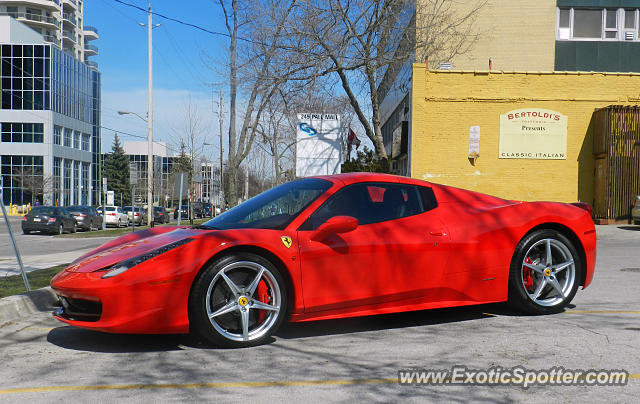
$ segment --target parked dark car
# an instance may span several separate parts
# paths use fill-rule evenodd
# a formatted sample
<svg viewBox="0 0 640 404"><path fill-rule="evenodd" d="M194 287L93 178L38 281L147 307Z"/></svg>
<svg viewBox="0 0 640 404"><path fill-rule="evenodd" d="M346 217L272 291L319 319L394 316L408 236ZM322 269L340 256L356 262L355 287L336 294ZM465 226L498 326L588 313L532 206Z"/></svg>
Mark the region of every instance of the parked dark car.
<svg viewBox="0 0 640 404"><path fill-rule="evenodd" d="M180 209L182 213L181 214L181 219L188 219L189 217L189 206L187 205L182 205L178 208L175 208L174 211L174 219L177 219L178 217L178 209Z"/></svg>
<svg viewBox="0 0 640 404"><path fill-rule="evenodd" d="M164 207L158 206L154 206L154 224L170 223L169 222L170 220L169 215Z"/></svg>
<svg viewBox="0 0 640 404"><path fill-rule="evenodd" d="M203 217L213 217L213 207L211 203L205 202L206 203L202 203Z"/></svg>
<svg viewBox="0 0 640 404"><path fill-rule="evenodd" d="M199 202L194 202L190 205L192 205L193 214L193 218L200 218L204 217L203 207L203 203Z"/></svg>
<svg viewBox="0 0 640 404"><path fill-rule="evenodd" d="M77 227L77 223L75 219L65 208L50 206L36 206L28 214L23 217L22 222L22 229L24 234L29 234L33 231L40 231L52 234L61 234L66 231L67 232L75 233Z"/></svg>
<svg viewBox="0 0 640 404"><path fill-rule="evenodd" d="M77 224L77 228L79 229L91 231L94 230L100 230L102 227L103 217L97 213L97 211L93 207L85 205L76 205L67 207L66 209L75 219Z"/></svg>

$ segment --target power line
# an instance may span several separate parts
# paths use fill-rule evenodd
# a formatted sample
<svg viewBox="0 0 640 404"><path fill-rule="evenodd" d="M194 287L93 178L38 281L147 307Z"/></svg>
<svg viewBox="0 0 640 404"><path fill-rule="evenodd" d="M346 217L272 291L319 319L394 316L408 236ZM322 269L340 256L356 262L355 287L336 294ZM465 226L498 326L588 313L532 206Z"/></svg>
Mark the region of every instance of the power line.
<svg viewBox="0 0 640 404"><path fill-rule="evenodd" d="M213 31L198 25L187 22L174 18L152 11L152 14L165 19L171 21L178 23L182 25L188 26L207 33L218 36L222 36L226 37L231 38L230 34L221 32ZM113 0L116 2L138 10L148 14L148 10L142 7L120 0ZM266 45L265 43L238 36L236 38L239 40L262 45Z"/></svg>

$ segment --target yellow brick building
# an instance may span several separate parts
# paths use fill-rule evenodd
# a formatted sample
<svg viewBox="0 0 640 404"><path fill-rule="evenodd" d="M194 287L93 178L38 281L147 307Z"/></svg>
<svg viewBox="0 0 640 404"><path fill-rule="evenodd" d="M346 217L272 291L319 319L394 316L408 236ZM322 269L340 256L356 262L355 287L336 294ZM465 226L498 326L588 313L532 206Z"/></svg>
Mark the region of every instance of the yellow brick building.
<svg viewBox="0 0 640 404"><path fill-rule="evenodd" d="M488 69L488 62L491 58L493 70L508 70L549 71L554 70L556 31L556 0L488 0L472 16L471 34L477 34L477 38L468 51L449 60L438 60L433 62L450 62L455 70L481 70ZM452 15L462 18L483 2L472 0L467 1L454 1L441 6L451 8ZM423 18L422 14L432 12L432 1L418 0L417 7L417 19ZM417 61L424 61L424 57L418 54ZM433 63L431 67L438 67Z"/></svg>
<svg viewBox="0 0 640 404"><path fill-rule="evenodd" d="M593 114L595 109L615 104L638 104L640 100L640 74L622 73L508 72L490 71L427 71L424 64L414 64L412 89L410 96L411 111L409 149L409 172L412 177L478 191L516 200L546 200L568 202L582 201L592 204L594 197ZM500 134L500 114L524 108L556 111L567 117L566 136L566 158L552 160L499 158ZM468 158L470 126L480 126L479 156L476 160Z"/></svg>

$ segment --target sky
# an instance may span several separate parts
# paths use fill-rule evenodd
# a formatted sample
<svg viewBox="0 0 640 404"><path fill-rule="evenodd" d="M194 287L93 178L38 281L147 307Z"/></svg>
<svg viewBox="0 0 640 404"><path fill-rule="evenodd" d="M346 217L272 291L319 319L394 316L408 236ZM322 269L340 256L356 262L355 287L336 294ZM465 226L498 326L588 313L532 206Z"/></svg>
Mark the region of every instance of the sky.
<svg viewBox="0 0 640 404"><path fill-rule="evenodd" d="M227 81L223 73L223 64L227 57L228 38L221 35L214 35L153 15L153 24L161 23L153 32L154 141L164 141L175 149L178 142L177 137L185 125L185 112L190 99L193 107L197 108L202 119L205 133L214 145L219 143L217 104L220 90L228 91ZM119 115L117 111L132 111L144 117L148 110L147 99L147 28L138 24L147 22L147 13L112 0L93 0L84 2L84 25L94 26L98 31L99 39L90 42L99 48L99 54L90 59L97 62L102 76L102 126L117 130L122 141L132 140L145 141L147 136L146 123L133 115ZM179 1L157 0L152 3L152 11L217 32L226 33L224 21L218 0L189 0ZM103 151L110 151L115 131L102 128ZM147 9L147 0L122 0ZM218 152L211 147L210 153L214 157ZM225 102L228 107L228 100L225 94ZM212 99L215 93L215 104Z"/></svg>

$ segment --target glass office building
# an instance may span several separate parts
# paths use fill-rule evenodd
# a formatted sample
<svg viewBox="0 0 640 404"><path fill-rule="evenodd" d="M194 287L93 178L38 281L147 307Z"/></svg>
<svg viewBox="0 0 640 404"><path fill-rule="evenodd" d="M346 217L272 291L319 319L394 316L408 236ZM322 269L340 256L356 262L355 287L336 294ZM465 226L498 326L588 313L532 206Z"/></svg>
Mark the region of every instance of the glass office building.
<svg viewBox="0 0 640 404"><path fill-rule="evenodd" d="M28 33L22 41L11 38L11 43L0 43L0 160L4 202L21 205L38 203L64 206L74 204L95 204L99 202L100 188L101 139L100 126L100 74L95 67L85 63L51 43L35 41ZM1 23L10 17L0 17Z"/></svg>

